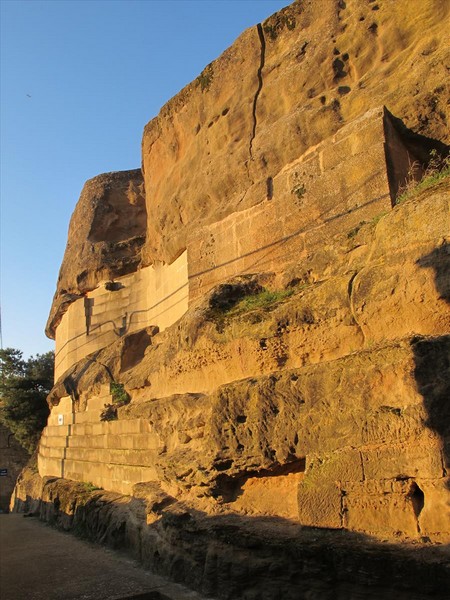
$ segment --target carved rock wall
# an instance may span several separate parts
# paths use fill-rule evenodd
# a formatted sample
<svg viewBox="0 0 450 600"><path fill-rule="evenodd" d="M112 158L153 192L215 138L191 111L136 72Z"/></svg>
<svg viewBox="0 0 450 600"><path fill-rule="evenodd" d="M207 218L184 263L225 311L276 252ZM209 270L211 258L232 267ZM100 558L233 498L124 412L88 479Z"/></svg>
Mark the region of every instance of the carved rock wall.
<svg viewBox="0 0 450 600"><path fill-rule="evenodd" d="M218 222L226 216L263 202L267 195L267 179L274 178L288 165L319 143L332 136L344 125L357 119L370 109L385 105L409 127L422 134L449 142L448 115L445 62L448 58L448 47L441 32L450 10L448 4L439 0L391 0L375 4L358 0L317 2L308 0L294 3L257 26L244 32L222 56L208 65L201 75L164 106L159 115L145 126L142 144L142 162L146 191L148 234L144 254L146 263L161 260L169 263L186 247L191 236L200 226Z"/></svg>
<svg viewBox="0 0 450 600"><path fill-rule="evenodd" d="M448 496L449 442L450 213L448 176L398 206L395 200L413 161L420 161L420 178L433 150L448 156L446 65L448 54L444 29L450 5L439 0L361 1L298 1L247 32L162 109L145 128L142 143L142 168L145 191L139 173L115 174L87 184L72 222L66 256L49 323L61 349L74 332L88 343L96 312L87 324L85 302L93 299L113 323L106 336L78 353L77 341L59 366L60 376L49 398L53 410L39 450L39 474L59 478L55 484L44 481L30 501L41 492L43 513L53 519L52 498L69 497L75 481L87 481L130 498L114 499L115 506L132 506L117 526L144 562L224 598L259 597L266 592L261 579L249 590L244 565L255 547L273 564L276 548L289 548L274 568L272 583L296 598L303 579L301 563L310 546L307 538L295 541L303 527L329 538L333 550L342 533L359 542L367 536L419 544L450 541ZM136 328L121 329L134 292L141 311L154 305L154 280L147 273L169 273L179 260L184 261L183 283L188 289L172 322L163 331L154 312ZM109 392L110 382L123 384L131 402L117 408L117 421L100 421L104 405L115 403ZM263 288L276 294L273 303L239 309L239 301ZM268 519L283 527L282 544L272 543L266 528ZM394 573L391 586L379 585L372 598L406 588ZM333 597L333 586L322 596L317 573L310 576L316 597ZM60 522L73 523L79 518L68 502ZM133 238L119 224L119 213L133 222ZM84 225L79 217L90 205L91 185L95 201ZM104 282L111 279L121 289L105 291ZM435 580L446 576L439 557ZM385 556L379 544L371 547L376 557ZM218 564L227 569L221 586ZM201 550L191 539L202 539ZM287 584L280 572L290 573Z"/></svg>

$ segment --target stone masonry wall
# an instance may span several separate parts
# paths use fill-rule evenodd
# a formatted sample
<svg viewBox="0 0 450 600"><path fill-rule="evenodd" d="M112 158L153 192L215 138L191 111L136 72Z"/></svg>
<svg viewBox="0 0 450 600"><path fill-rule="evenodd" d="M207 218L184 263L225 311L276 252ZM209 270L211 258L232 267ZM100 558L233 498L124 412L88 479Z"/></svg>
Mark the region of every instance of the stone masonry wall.
<svg viewBox="0 0 450 600"><path fill-rule="evenodd" d="M151 325L157 325L161 331L177 321L187 309L188 301L187 256L185 252L170 265L161 265L142 269L133 274L118 278L111 282L102 285L71 304L61 320L56 332L55 381L71 366L86 356L108 345L126 333L131 333Z"/></svg>
<svg viewBox="0 0 450 600"><path fill-rule="evenodd" d="M285 167L273 178L267 179L267 199L254 207L234 213L222 220L199 230L190 240L188 246L189 292L191 301L204 295L209 289L231 277L245 273L270 272L282 274L288 265L308 256L341 229L344 219L346 228L351 228L363 220L369 220L382 211L391 207L385 155L384 118L383 109L379 108L367 113Z"/></svg>

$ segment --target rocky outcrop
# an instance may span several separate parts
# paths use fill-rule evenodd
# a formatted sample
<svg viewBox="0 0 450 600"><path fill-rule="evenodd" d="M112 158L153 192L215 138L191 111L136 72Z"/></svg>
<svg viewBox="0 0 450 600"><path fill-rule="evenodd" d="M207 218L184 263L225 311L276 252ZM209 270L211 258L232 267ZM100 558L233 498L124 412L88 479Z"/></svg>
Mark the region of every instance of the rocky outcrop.
<svg viewBox="0 0 450 600"><path fill-rule="evenodd" d="M146 213L143 178L140 170L102 174L86 182L70 222L67 245L58 278L57 286L45 333L54 339L56 328L70 304L87 292L96 288L100 281L107 281L137 270L141 259L140 252L146 236Z"/></svg>
<svg viewBox="0 0 450 600"><path fill-rule="evenodd" d="M266 198L268 182L298 157L371 109L383 105L418 133L448 142L448 91L446 87L448 51L441 25L449 18L449 5L441 0L428 0L375 2L324 0L319 3L309 0L294 3L260 24L244 32L224 54L205 68L201 75L164 106L159 115L145 126L142 144L142 163L147 196L148 235L144 254L146 263L162 260L170 263L187 246L189 239L198 227L219 221L230 214L256 205Z"/></svg>
<svg viewBox="0 0 450 600"><path fill-rule="evenodd" d="M357 533L304 527L284 518L256 517L241 515L210 515L192 509L161 492L158 486L143 484L136 489L134 498L100 490L92 490L92 486L65 480L39 479L35 475L25 474L19 486L16 508L34 515L66 531L73 531L89 539L129 553L152 571L184 582L210 597L232 600L239 598L274 598L311 600L361 598L372 600L423 600L446 597L449 578L448 550L438 546L376 542ZM33 500L38 492L40 501Z"/></svg>
<svg viewBox="0 0 450 600"><path fill-rule="evenodd" d="M133 494L133 485L144 477L160 482L164 490L208 512L225 509L256 515L281 515L309 525L353 529L373 535L447 541L450 537L446 522L446 455L442 444L448 437L445 402L449 350L448 333L448 182L348 231L338 232L320 252L297 263L297 270L286 277L288 295L272 305L235 313L228 311L242 298L254 296L266 281L250 275L217 288L195 305L172 327L162 333L127 336L77 365L63 377L67 385L55 389L52 397L55 404L71 390L75 408L53 408L74 421L62 464L67 477L86 479L89 462L89 480L106 488ZM83 423L100 419L94 408L112 401L99 390L111 380L123 382L132 403L117 409L119 421L89 426ZM62 474L44 470L60 455L50 452L57 422L53 422L43 443L42 472ZM111 469L101 465L117 462L125 475L116 481ZM132 464L148 466L145 475Z"/></svg>
<svg viewBox="0 0 450 600"><path fill-rule="evenodd" d="M450 6L438 0L372 2L331 0L323 2L297 2L242 35L233 46L166 105L144 130L142 164L146 196L139 172L101 176L88 183L75 212L48 327L57 339L58 380L49 398L53 410L39 447L39 475L19 483L16 507L24 502L64 527L79 528L92 537L126 545L146 564L220 598L356 597L369 584L374 597L428 597L446 587L445 551L437 545L450 542L448 502L449 432L450 215L446 113L444 22ZM421 191L399 198L404 186L431 174ZM433 569L433 578L421 577L427 568Z"/></svg>

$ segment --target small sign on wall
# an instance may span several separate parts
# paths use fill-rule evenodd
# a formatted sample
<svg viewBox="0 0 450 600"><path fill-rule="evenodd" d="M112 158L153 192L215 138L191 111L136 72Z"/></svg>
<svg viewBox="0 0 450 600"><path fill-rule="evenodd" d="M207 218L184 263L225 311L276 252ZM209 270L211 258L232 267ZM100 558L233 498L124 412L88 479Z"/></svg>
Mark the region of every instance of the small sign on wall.
<svg viewBox="0 0 450 600"><path fill-rule="evenodd" d="M4 468L0 468L0 476L7 476L8 474L8 469Z"/></svg>
<svg viewBox="0 0 450 600"><path fill-rule="evenodd" d="M64 423L64 415L60 414L58 414L58 425L63 425Z"/></svg>

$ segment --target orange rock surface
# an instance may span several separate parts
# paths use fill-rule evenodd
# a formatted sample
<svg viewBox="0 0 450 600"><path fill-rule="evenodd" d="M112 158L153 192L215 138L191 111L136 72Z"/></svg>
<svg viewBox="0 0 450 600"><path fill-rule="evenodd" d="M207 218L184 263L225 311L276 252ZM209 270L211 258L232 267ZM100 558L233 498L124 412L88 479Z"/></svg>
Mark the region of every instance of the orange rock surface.
<svg viewBox="0 0 450 600"><path fill-rule="evenodd" d="M39 472L17 488L17 506L27 504L68 527L85 525L106 497L112 512L94 528L101 539L122 527L130 533L121 538L151 567L181 578L204 592L226 598L254 598L274 584L273 597L298 597L297 570L316 572L304 555L310 542L323 557L327 546L356 545L341 573L333 567L328 594L340 576L354 590L350 571L371 573L381 597L432 598L438 587L418 590L422 566L435 559L435 586L449 577L439 544L450 542L449 484L450 230L448 155L449 47L445 40L450 4L440 0L298 1L241 35L231 47L161 109L160 114L144 127L141 171L103 175L87 183L75 212L48 327L60 346L72 344L49 399L53 410L39 447ZM414 544L419 549L407 583L385 570L397 564L400 573L412 555L407 553L372 566L365 552L384 557L383 545L370 539ZM88 506L77 481L104 488ZM260 567L269 554L274 565L273 578L266 583ZM140 326L130 327L130 303L135 294ZM248 578L230 553L248 560ZM105 330L92 338L93 315ZM51 504L57 496L66 508L57 514ZM410 193L398 200L406 184ZM226 574L219 582L219 563ZM253 558L244 542L256 549ZM437 554L427 555L426 544Z"/></svg>

